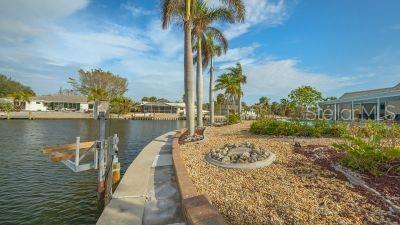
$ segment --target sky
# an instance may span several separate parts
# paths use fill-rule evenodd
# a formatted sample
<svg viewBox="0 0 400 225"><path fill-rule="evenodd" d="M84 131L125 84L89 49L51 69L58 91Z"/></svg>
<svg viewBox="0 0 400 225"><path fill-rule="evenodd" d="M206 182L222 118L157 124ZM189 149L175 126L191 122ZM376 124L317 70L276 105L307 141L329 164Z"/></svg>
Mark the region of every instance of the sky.
<svg viewBox="0 0 400 225"><path fill-rule="evenodd" d="M400 82L400 0L339 0L331 1L309 0L244 0L247 12L246 20L242 23L230 24L217 23L213 25L222 30L229 40L229 49L227 54L216 59L216 74L220 74L237 62L242 63L248 82L244 87L244 101L251 103L257 102L261 96L266 96L274 100L285 98L292 89L304 85L310 85L318 89L325 96L339 96L344 92L393 86ZM98 68L110 71L128 79L129 85L126 95L137 101L144 96L155 96L172 100L181 100L183 93L183 30L178 26L171 26L165 30L161 29L160 0L34 0L0 0L0 72L31 87L38 95L55 93L61 88L70 88L67 82L69 77L78 78L77 70L81 68L86 70ZM209 76L205 71L204 76L205 99L208 99L208 82Z"/></svg>

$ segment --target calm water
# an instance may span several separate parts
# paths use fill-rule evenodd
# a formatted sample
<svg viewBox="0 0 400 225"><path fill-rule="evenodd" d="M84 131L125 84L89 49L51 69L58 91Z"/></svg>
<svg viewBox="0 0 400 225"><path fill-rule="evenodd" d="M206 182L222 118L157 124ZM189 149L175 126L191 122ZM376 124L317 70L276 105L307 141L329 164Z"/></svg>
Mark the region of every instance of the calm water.
<svg viewBox="0 0 400 225"><path fill-rule="evenodd" d="M0 120L0 225L13 224L49 224L53 225L64 224L95 224L101 212L96 200L97 176L96 171L89 171L78 173L73 173L63 164L51 162L47 156L39 152L39 147L67 143L75 143L75 136L80 136L82 141L95 140L97 136L98 122L93 120L14 120L10 121ZM184 121L121 121L112 120L110 133L118 133L120 138L119 149L119 156L121 163L121 172L123 173L144 146L154 138L166 132L180 128L184 126Z"/></svg>

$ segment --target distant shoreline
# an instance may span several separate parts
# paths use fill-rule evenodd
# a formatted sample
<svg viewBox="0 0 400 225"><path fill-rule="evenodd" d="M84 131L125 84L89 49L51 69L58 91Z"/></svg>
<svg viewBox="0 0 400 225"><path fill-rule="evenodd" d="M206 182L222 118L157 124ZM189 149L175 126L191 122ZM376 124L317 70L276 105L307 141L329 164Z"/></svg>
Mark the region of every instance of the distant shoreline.
<svg viewBox="0 0 400 225"><path fill-rule="evenodd" d="M68 119L92 119L92 113L76 112L54 111L22 111L18 112L9 112L9 120L45 120ZM111 115L112 119L133 120L168 120L172 121L177 120L183 120L187 119L183 116L175 114L161 113L155 113L157 114L149 113L131 113L129 114L121 115L113 114ZM7 120L7 112L0 112L0 120ZM216 116L215 118L217 122L221 122L225 120L225 116ZM207 121L208 116L204 117Z"/></svg>

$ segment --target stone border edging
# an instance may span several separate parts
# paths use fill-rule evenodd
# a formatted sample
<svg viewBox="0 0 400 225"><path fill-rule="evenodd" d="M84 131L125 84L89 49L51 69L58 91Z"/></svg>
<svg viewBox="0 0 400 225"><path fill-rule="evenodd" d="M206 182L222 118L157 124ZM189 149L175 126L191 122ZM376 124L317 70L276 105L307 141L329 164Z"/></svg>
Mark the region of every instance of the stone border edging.
<svg viewBox="0 0 400 225"><path fill-rule="evenodd" d="M333 169L338 172L345 176L350 183L356 186L359 186L364 189L374 194L379 197L385 202L389 205L390 212L391 211L395 213L400 214L400 206L398 206L393 202L385 197L383 195L373 188L367 185L367 183L361 178L354 175L354 172L352 172L348 169L338 164L334 165L333 164Z"/></svg>
<svg viewBox="0 0 400 225"><path fill-rule="evenodd" d="M270 156L269 154L268 158L261 161L250 163L244 164L246 163L224 163L214 159L208 154L205 156L205 160L209 163L213 165L218 166L223 168L234 169L241 169L246 170L259 168L266 167L270 165L275 161L276 157L274 153L270 152L269 151Z"/></svg>
<svg viewBox="0 0 400 225"><path fill-rule="evenodd" d="M182 207L185 220L187 224L192 225L205 225L209 224L220 225L226 225L225 220L215 207L211 204L208 198L205 194L198 195L196 189L193 184L186 169L185 164L180 154L180 149L179 140L180 136L184 133L185 129L181 129L175 136L172 142L172 153L174 169L178 186L182 201Z"/></svg>

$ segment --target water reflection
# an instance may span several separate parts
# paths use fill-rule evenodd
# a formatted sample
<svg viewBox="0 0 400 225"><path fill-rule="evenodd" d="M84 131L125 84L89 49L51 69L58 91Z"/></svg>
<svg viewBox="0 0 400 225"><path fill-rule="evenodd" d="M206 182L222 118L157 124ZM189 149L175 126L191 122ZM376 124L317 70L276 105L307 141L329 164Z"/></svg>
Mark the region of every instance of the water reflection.
<svg viewBox="0 0 400 225"><path fill-rule="evenodd" d="M43 146L74 142L76 136L80 136L82 141L93 140L97 138L98 121L90 120L15 120L9 121L1 120L0 126L0 224L95 224L101 210L98 209L96 199L96 181L97 173L93 171L88 171L76 174L69 170L64 165L53 163L44 155L39 152L39 148ZM120 137L119 150L122 174L144 146L154 138L168 131L184 127L184 121L120 121L111 121L111 127L106 131L112 133L118 133Z"/></svg>

